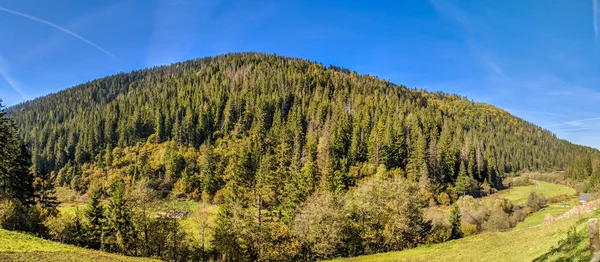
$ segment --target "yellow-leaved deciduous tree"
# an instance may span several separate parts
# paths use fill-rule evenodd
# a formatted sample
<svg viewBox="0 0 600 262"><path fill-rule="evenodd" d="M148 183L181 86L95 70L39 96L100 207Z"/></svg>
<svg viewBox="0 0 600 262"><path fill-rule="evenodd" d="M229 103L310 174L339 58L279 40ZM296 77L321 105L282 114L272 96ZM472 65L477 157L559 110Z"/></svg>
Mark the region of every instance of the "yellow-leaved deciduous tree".
<svg viewBox="0 0 600 262"><path fill-rule="evenodd" d="M354 190L349 192L348 197L347 207L362 230L360 234L362 239L365 253L383 252L414 247L420 243L424 243L431 228L430 223L424 219L422 211L423 202L419 195L419 185L400 176L375 176L362 181Z"/></svg>
<svg viewBox="0 0 600 262"><path fill-rule="evenodd" d="M343 211L343 203L341 198L325 191L318 191L307 200L295 218L293 224L293 231L296 236L315 253L318 258L326 258L335 256L343 243L343 232L344 226L347 222L347 218Z"/></svg>

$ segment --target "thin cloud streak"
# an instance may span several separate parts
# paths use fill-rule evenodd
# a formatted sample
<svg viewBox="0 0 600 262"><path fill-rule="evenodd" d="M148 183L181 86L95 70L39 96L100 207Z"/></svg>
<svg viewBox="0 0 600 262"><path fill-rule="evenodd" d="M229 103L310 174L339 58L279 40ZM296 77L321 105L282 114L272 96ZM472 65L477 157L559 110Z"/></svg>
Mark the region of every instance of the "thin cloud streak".
<svg viewBox="0 0 600 262"><path fill-rule="evenodd" d="M13 89L24 99L27 100L27 98L23 92L22 92L20 87L16 80L10 76L10 74L9 69L7 64L4 60L2 56L0 56L0 74Z"/></svg>
<svg viewBox="0 0 600 262"><path fill-rule="evenodd" d="M508 111L512 114L526 113L540 115L544 115L562 117L569 117L565 114L556 113L543 111L527 110L523 110L511 108L506 108L504 109Z"/></svg>
<svg viewBox="0 0 600 262"><path fill-rule="evenodd" d="M557 132L572 131L587 130L594 129L591 127L585 127L583 128L571 128L555 130L552 132Z"/></svg>
<svg viewBox="0 0 600 262"><path fill-rule="evenodd" d="M71 31L53 23L36 17L13 10L2 7L0 7L0 11L2 11L23 17L27 18L34 21L42 23L64 32L94 47L114 59L118 59L116 56L105 49L92 42L77 34Z"/></svg>
<svg viewBox="0 0 600 262"><path fill-rule="evenodd" d="M596 120L600 120L600 117L594 117L596 118L591 118L585 119L575 120L562 123L548 126L546 126L546 128L551 127L561 126L565 125L574 126L580 126L581 123L584 122Z"/></svg>
<svg viewBox="0 0 600 262"><path fill-rule="evenodd" d="M599 36L598 27L598 0L592 0L593 2L593 16L594 30L596 42L598 39L598 34Z"/></svg>

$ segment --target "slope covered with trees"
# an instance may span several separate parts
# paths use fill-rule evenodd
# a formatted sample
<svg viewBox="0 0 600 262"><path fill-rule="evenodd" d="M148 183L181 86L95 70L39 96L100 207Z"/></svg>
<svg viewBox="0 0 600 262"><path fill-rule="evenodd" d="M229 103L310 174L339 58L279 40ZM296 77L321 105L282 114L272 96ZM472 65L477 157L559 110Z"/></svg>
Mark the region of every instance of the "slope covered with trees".
<svg viewBox="0 0 600 262"><path fill-rule="evenodd" d="M97 185L108 189L124 182L127 189L142 179L147 180L153 190L183 198L206 199L221 205L214 245L217 253L230 260L279 260L352 255L403 249L424 242L431 226L423 219L420 209L423 205L450 204L462 195L484 195L501 188L503 175L521 170L540 170L567 167L577 156L598 154L598 150L572 144L534 125L490 105L470 101L463 97L412 89L334 66L327 67L310 61L258 53L238 53L206 58L106 77L9 108L8 113L31 146L33 173L83 193ZM374 208L385 203L394 203L392 208ZM324 225L335 230L325 230Z"/></svg>

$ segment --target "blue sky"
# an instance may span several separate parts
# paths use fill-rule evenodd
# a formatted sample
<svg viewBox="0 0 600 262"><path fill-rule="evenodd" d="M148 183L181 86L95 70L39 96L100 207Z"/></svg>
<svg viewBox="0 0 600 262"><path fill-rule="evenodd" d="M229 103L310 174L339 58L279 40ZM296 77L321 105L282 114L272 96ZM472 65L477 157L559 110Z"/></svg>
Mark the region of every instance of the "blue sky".
<svg viewBox="0 0 600 262"><path fill-rule="evenodd" d="M560 137L576 143L600 148L600 56L599 0L509 0L503 1L481 0L462 1L442 0L366 1L290 1L158 0L128 1L28 0L12 1L0 0L0 96L6 105L11 105L114 73L228 52L257 51L304 58L341 66L412 87L465 95L471 99L500 107L515 115L552 131Z"/></svg>

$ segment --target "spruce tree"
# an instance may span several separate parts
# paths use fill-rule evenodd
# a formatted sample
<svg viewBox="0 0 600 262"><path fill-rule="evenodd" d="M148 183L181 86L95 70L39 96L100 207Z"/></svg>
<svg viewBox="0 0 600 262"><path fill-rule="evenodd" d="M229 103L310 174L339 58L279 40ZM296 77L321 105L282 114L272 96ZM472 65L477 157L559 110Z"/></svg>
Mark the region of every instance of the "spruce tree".
<svg viewBox="0 0 600 262"><path fill-rule="evenodd" d="M461 219L460 208L456 205L455 204L451 210L449 218L449 222L451 226L451 239L456 239L461 238L463 234L461 230Z"/></svg>
<svg viewBox="0 0 600 262"><path fill-rule="evenodd" d="M464 195L471 194L472 187L472 183L471 178L467 175L467 171L464 162L461 162L460 167L459 175L458 176L455 185L456 190L459 195Z"/></svg>
<svg viewBox="0 0 600 262"><path fill-rule="evenodd" d="M127 205L127 202L125 196L125 186L123 181L119 181L114 184L114 186L109 206L109 214L107 220L107 226L111 229L114 240L114 244L120 253L127 254L129 252L134 240L134 228L132 220L132 215L131 211Z"/></svg>
<svg viewBox="0 0 600 262"><path fill-rule="evenodd" d="M101 202L101 198L103 193L100 187L93 187L90 194L90 200L89 198L87 208L85 211L85 215L89 224L88 226L89 236L89 245L91 248L98 249L101 247L102 239L105 227L105 221L104 206Z"/></svg>

